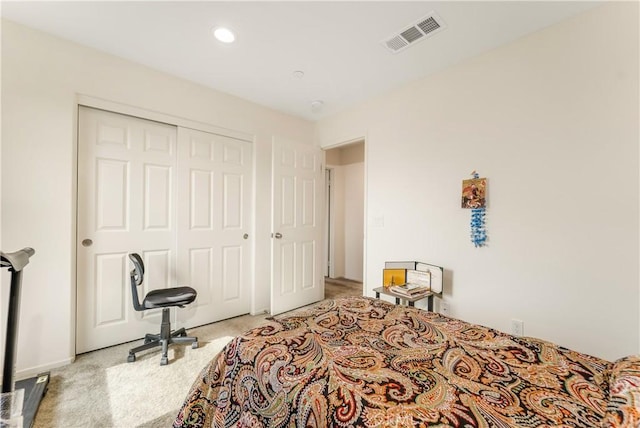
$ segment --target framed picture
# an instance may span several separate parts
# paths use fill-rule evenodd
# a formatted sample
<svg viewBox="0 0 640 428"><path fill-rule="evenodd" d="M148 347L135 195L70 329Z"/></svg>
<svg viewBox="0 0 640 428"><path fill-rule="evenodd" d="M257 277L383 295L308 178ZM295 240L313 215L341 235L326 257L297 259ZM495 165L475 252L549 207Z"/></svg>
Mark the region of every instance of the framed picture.
<svg viewBox="0 0 640 428"><path fill-rule="evenodd" d="M462 208L484 208L486 204L486 186L487 178L474 178L472 179L463 180L462 189Z"/></svg>

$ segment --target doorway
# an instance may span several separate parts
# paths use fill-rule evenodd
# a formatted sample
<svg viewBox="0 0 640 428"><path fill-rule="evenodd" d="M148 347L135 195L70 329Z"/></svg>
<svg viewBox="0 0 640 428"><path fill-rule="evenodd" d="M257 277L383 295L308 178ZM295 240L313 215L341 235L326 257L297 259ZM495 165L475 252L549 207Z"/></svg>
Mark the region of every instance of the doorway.
<svg viewBox="0 0 640 428"><path fill-rule="evenodd" d="M365 158L365 143L362 139L358 141L326 150L327 173L326 192L326 245L326 275L328 280L345 280L362 284L364 275L364 232Z"/></svg>

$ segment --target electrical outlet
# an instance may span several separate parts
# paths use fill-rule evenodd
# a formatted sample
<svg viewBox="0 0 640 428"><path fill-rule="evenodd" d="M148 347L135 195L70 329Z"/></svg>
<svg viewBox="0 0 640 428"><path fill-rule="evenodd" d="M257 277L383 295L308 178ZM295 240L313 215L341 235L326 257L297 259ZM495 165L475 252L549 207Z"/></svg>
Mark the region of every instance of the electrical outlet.
<svg viewBox="0 0 640 428"><path fill-rule="evenodd" d="M440 313L448 316L450 313L450 306L448 302L442 301L440 303Z"/></svg>
<svg viewBox="0 0 640 428"><path fill-rule="evenodd" d="M523 336L524 334L524 322L521 320L516 319L512 319L511 322L511 334L515 336Z"/></svg>

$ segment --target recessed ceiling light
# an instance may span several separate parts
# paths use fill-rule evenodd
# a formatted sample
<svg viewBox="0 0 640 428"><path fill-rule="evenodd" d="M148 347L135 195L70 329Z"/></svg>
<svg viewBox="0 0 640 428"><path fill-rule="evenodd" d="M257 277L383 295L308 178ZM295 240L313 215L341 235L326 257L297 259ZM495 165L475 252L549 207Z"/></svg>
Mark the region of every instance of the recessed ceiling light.
<svg viewBox="0 0 640 428"><path fill-rule="evenodd" d="M213 33L216 39L224 43L230 43L234 42L235 38L235 36L233 32L227 28L223 27L218 27L213 30Z"/></svg>

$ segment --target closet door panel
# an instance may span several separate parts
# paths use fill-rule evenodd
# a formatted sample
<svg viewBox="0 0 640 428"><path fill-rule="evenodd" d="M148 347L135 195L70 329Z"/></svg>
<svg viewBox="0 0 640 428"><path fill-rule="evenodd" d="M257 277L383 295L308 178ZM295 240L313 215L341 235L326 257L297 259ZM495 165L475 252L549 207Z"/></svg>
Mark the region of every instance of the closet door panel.
<svg viewBox="0 0 640 428"><path fill-rule="evenodd" d="M139 252L144 259L148 273L143 287L138 290L141 299L150 289L175 286L176 229L174 196L177 130L174 126L81 106L79 110L78 127L77 280L76 353L81 353L137 339L149 332L159 331L160 317L158 311L136 312L133 308L129 274L131 268L128 256L130 252Z"/></svg>
<svg viewBox="0 0 640 428"><path fill-rule="evenodd" d="M81 353L137 339L160 330L161 310L137 312L133 309L129 274L131 267L128 254L137 251L144 259L146 270L144 285L138 289L140 301L152 289L189 285L199 292L196 301L187 307L172 310L173 328L192 327L247 313L250 309L251 249L251 217L252 145L246 141L81 106L78 121L77 321L76 352Z"/></svg>
<svg viewBox="0 0 640 428"><path fill-rule="evenodd" d="M197 269L178 270L186 275L179 277L180 283L188 284L197 290L198 296L195 303L183 309L179 315L181 321L188 327L196 326L248 313L250 309L251 232L250 228L251 198L252 147L250 143L218 135L185 128L178 128L178 187L183 190L178 194L178 265L203 266Z"/></svg>

